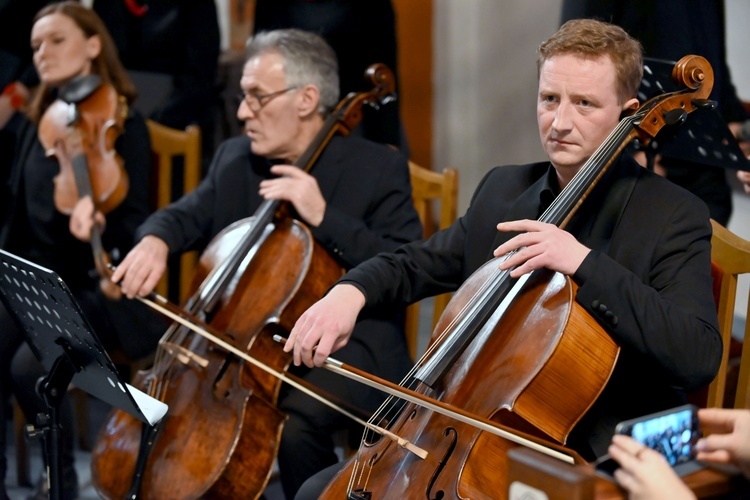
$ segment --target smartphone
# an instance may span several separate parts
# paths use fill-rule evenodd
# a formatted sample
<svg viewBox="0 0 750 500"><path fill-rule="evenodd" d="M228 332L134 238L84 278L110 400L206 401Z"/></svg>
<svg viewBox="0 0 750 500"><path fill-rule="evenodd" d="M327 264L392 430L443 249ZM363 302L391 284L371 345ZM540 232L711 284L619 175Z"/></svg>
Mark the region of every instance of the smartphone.
<svg viewBox="0 0 750 500"><path fill-rule="evenodd" d="M696 453L695 446L701 436L696 405L685 405L679 407L621 422L616 426L615 433L627 435L642 444L657 451L662 454L678 475L684 475L702 468L702 464L695 460ZM619 465L607 455L599 459L595 464L596 470L610 477Z"/></svg>

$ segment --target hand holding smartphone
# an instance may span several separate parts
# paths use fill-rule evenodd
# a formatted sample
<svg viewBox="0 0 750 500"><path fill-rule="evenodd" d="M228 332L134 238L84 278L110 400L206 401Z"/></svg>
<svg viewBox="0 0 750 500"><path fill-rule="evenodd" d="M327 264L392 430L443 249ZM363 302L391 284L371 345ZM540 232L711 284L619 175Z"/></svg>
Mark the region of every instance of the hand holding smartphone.
<svg viewBox="0 0 750 500"><path fill-rule="evenodd" d="M696 452L695 445L701 436L697 413L697 407L693 405L686 405L622 422L616 426L615 433L628 435L640 443L662 454L678 475L683 475L702 468L702 464L695 460ZM610 478L620 465L606 454L595 463L596 471Z"/></svg>

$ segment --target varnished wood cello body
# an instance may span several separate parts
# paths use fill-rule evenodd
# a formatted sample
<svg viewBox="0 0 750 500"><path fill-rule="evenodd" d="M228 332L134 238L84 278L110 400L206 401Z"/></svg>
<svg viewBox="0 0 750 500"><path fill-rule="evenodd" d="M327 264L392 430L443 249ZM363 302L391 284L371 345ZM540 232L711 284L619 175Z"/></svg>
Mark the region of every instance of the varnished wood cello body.
<svg viewBox="0 0 750 500"><path fill-rule="evenodd" d="M144 428L123 412L115 412L103 427L92 456L92 478L98 493L107 498L259 498L272 471L285 416L275 407L281 380L244 364L238 357L181 326L172 327L161 340L153 369L139 374L137 383L144 391L170 405L166 418L154 428ZM300 314L322 296L342 273L342 269L314 239L305 225L291 218L284 204L268 200L263 202L253 217L236 222L216 236L201 257L193 282L195 292L183 308L221 333L225 340L277 371L284 372L290 359L272 339L272 334L289 331ZM393 92L393 76L384 65L368 68L368 76L375 85L373 92L351 94L336 108L296 165L310 170L327 143L336 134L346 134L360 121L362 104L374 103Z"/></svg>
<svg viewBox="0 0 750 500"><path fill-rule="evenodd" d="M618 345L575 302L574 286L567 277L541 269L514 281L507 271L498 271L498 261L493 259L472 275L456 293L434 333L432 346L404 382L407 387L487 420L543 438L553 445L565 444L570 433L605 386L617 358ZM507 474L507 452L515 443L412 403L389 404L373 418L409 442L430 453L425 461L367 433L358 452L322 493L323 498L375 499L386 498L506 498L508 493ZM666 123L676 124L697 107L707 105L713 79L711 69L703 57L688 56L676 64L674 78L694 90L656 97L631 116L624 118L539 220L564 227L624 147L635 138L648 142Z"/></svg>

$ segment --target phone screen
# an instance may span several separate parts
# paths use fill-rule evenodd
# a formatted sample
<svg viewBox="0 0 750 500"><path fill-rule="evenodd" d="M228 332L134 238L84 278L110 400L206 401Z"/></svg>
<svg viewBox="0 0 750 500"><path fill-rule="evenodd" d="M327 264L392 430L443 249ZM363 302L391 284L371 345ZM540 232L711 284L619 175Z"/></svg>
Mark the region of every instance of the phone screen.
<svg viewBox="0 0 750 500"><path fill-rule="evenodd" d="M695 445L700 437L697 416L697 408L691 405L687 405L675 409L624 422L618 425L616 432L628 435L640 443L661 453L673 467L695 459Z"/></svg>
<svg viewBox="0 0 750 500"><path fill-rule="evenodd" d="M695 460L696 453L695 446L701 436L697 414L697 407L693 405L685 405L672 409L621 422L616 428L615 433L627 435L644 445L661 453L679 476L684 475L703 468L703 464ZM619 464L607 454L596 460L595 469L600 475L610 478L614 471L619 468Z"/></svg>

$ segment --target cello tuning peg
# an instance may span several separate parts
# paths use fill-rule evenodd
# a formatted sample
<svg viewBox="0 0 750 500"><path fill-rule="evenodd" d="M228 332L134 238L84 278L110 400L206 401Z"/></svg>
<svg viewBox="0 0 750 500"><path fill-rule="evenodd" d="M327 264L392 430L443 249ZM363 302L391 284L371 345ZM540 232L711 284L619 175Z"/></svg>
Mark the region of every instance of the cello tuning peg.
<svg viewBox="0 0 750 500"><path fill-rule="evenodd" d="M706 99L692 99L691 102L696 108L715 109L717 105L717 102L712 100Z"/></svg>
<svg viewBox="0 0 750 500"><path fill-rule="evenodd" d="M687 112L682 109L673 109L664 114L664 118L667 125L676 125L681 124L685 122L687 118Z"/></svg>
<svg viewBox="0 0 750 500"><path fill-rule="evenodd" d="M394 93L384 96L381 100L382 105L388 104L398 99L395 93Z"/></svg>

